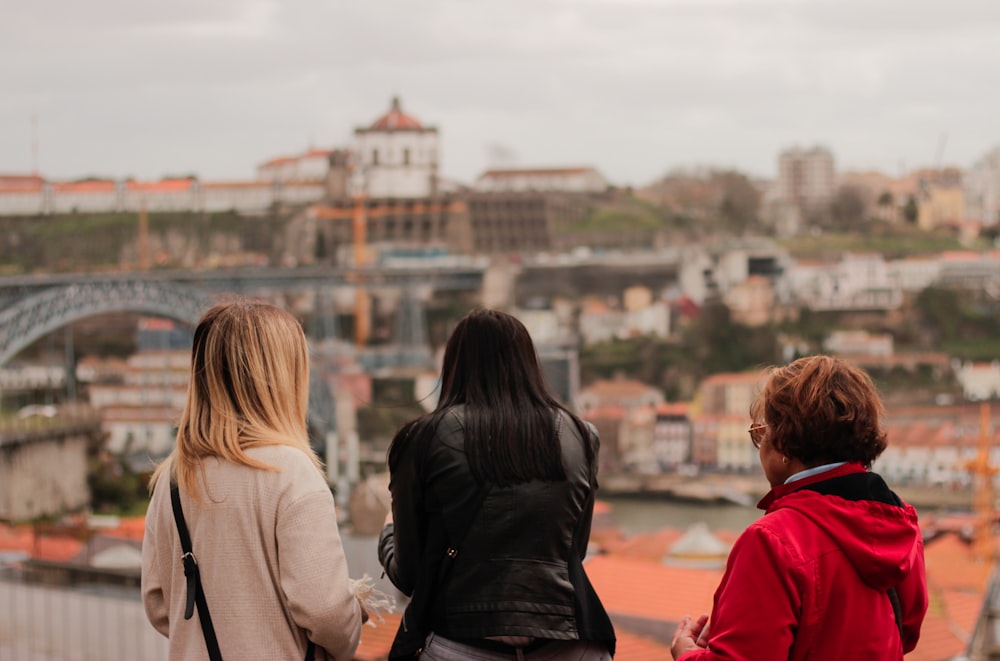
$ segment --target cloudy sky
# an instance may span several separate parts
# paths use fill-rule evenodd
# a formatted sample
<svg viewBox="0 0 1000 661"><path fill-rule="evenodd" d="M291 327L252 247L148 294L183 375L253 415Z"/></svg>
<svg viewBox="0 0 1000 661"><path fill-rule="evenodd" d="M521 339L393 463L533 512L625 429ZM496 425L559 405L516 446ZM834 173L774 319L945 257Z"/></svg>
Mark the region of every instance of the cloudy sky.
<svg viewBox="0 0 1000 661"><path fill-rule="evenodd" d="M205 179L250 178L262 161L311 147L347 146L357 126L371 123L398 94L406 111L440 130L443 174L468 183L488 166L594 165L617 184L644 184L674 168L698 166L734 167L758 176L774 176L777 152L789 146L823 144L834 152L839 169L878 169L890 174L939 162L967 167L1000 141L1000 0L271 0L33 0L5 5L0 26L0 173L24 173L33 169L32 118L36 117L39 171L52 179L94 175L149 178L194 173Z"/></svg>

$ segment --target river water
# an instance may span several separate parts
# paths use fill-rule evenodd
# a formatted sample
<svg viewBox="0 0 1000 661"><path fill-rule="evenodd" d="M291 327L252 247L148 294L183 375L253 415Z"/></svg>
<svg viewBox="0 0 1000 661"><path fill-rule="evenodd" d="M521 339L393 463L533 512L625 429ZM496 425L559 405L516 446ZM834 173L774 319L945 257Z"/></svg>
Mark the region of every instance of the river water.
<svg viewBox="0 0 1000 661"><path fill-rule="evenodd" d="M746 506L724 503L704 503L644 497L599 496L599 499L610 504L612 508L612 518L621 530L629 535L655 531L665 528L685 529L694 523L705 522L711 530L728 530L736 533L741 532L764 513L753 506ZM955 512L968 512L970 508L961 506L967 498L954 502L933 502L917 504L917 508L921 517L934 514L945 514Z"/></svg>
<svg viewBox="0 0 1000 661"><path fill-rule="evenodd" d="M612 506L612 517L621 530L628 534L637 534L667 528L685 529L694 523L705 522L711 530L728 530L734 532L740 532L764 513L755 507L730 504L702 503L661 499L633 498L616 496L600 498Z"/></svg>

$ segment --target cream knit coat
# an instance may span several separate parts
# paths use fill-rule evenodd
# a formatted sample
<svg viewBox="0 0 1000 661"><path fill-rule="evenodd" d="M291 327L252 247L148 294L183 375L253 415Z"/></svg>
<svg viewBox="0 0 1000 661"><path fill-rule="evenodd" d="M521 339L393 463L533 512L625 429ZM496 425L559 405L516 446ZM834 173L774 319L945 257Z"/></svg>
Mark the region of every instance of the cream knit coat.
<svg viewBox="0 0 1000 661"><path fill-rule="evenodd" d="M182 491L181 500L220 649L224 659L304 659L308 637L318 645L316 658L324 658L323 651L338 661L349 661L358 645L362 623L360 606L349 589L348 569L336 521L333 497L322 475L300 449L277 445L250 449L248 455L281 469L277 471L260 470L212 458L203 462L207 488L200 504ZM170 660L208 659L208 655L197 613L189 620L183 620L186 592L180 545L172 511L168 478L156 484L147 515L143 546L142 597L149 622L168 639Z"/></svg>

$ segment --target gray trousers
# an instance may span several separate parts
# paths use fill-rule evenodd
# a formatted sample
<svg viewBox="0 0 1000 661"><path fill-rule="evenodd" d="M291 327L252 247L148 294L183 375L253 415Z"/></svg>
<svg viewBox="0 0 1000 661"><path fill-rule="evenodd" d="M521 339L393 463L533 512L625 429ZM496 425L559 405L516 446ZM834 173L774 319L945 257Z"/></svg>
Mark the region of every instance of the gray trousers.
<svg viewBox="0 0 1000 661"><path fill-rule="evenodd" d="M426 661L610 661L613 657L602 643L568 640L555 640L541 648L526 653L519 649L514 649L509 653L484 649L450 640L431 632L426 640L425 647L419 658Z"/></svg>

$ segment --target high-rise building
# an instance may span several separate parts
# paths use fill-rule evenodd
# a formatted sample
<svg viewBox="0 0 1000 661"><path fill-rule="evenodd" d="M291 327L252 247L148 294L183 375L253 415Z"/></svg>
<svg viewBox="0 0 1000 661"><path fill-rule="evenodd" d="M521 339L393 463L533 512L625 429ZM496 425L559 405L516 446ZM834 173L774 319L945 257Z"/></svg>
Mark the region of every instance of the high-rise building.
<svg viewBox="0 0 1000 661"><path fill-rule="evenodd" d="M776 195L782 204L796 211L801 221L807 221L827 214L835 192L836 174L833 154L827 149L819 145L810 149L796 147L782 151L778 159L778 176L776 184Z"/></svg>
<svg viewBox="0 0 1000 661"><path fill-rule="evenodd" d="M965 195L966 214L969 218L980 221L986 226L995 226L1000 224L1000 147L995 147L976 162L965 174L963 181L963 187Z"/></svg>

